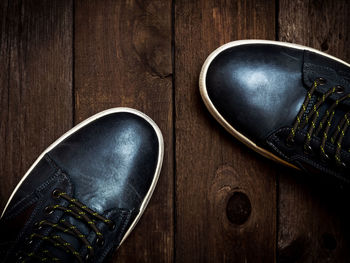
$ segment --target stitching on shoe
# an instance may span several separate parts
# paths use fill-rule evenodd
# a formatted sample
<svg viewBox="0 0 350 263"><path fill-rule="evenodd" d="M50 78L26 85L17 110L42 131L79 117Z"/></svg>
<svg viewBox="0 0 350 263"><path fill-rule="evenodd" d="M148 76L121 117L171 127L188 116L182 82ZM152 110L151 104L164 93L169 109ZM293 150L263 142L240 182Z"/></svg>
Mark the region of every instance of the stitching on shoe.
<svg viewBox="0 0 350 263"><path fill-rule="evenodd" d="M290 128L286 127L288 128L282 128L276 132L271 135L270 137L276 137L278 142L282 141L275 135L286 131L290 131ZM327 148L333 151L337 148L332 144L328 142L327 141L326 146ZM342 149L341 152L346 158L350 158L350 153L346 150ZM317 143L321 143L321 141L320 139L316 137L312 137L310 142ZM306 135L307 137L307 132L306 132L302 130L298 130L296 133L300 134L305 137Z"/></svg>
<svg viewBox="0 0 350 263"><path fill-rule="evenodd" d="M69 179L63 171L59 168L48 154L46 154L41 161L43 160L46 161L49 166L55 170L54 174L50 177L42 184L37 187L33 192L28 194L14 204L6 213L7 215L2 219L6 220L9 218L17 215L24 210L26 206L21 207L23 208L17 208L22 205L23 202L32 196L33 200L29 202L29 205L31 205L35 202L42 196L39 191L46 187L50 184L53 179L53 178L57 177L59 182L62 182L63 179L59 177L61 175L65 177L69 184L70 190L72 189L72 186L69 180ZM12 211L16 210L16 212Z"/></svg>
<svg viewBox="0 0 350 263"><path fill-rule="evenodd" d="M129 222L131 217L135 211L135 209L129 210L121 209L117 209L121 212L119 216L121 217L121 223L119 227L120 230L117 232L122 233L126 234L125 233L125 229ZM111 242L112 243L108 246L106 248L103 252L101 256L101 258L105 258L109 252L112 248L117 246L119 244L115 244ZM118 236L119 240L118 243L123 239L119 237Z"/></svg>
<svg viewBox="0 0 350 263"><path fill-rule="evenodd" d="M37 201L43 196L40 191L41 191L50 184L53 180L58 180L58 182L62 182L63 180L64 179L60 176L62 175L67 179L65 175L61 172L63 171L58 170L43 183L36 188L33 192L27 195L20 200L7 211L6 212L7 215L2 219L6 220L17 215L23 211L27 206L28 205L23 205L22 208L17 208L19 207L29 198L33 198L33 201L30 201L29 204L30 205L34 203L34 201Z"/></svg>
<svg viewBox="0 0 350 263"><path fill-rule="evenodd" d="M277 137L279 136L275 135L286 131L290 131L290 128L286 127L287 128L282 128L275 132L275 133L268 137L267 141L268 145L269 145L280 154L289 161L296 163L300 160L315 166L317 168L322 171L326 172L339 179L346 182L350 182L350 180L342 176L340 176L336 173L331 170L330 169L323 166L311 159L307 158L302 155L301 156L298 152L293 158L289 158L282 153L277 147L274 143L279 143L283 142ZM317 138L312 137L312 141L315 142L319 142L321 141ZM326 146L332 148L333 151L335 149L335 147L328 143ZM300 133L305 136L307 134L303 131L298 131L298 133ZM350 156L347 152L343 150L346 157ZM303 166L299 164L299 166L303 167Z"/></svg>

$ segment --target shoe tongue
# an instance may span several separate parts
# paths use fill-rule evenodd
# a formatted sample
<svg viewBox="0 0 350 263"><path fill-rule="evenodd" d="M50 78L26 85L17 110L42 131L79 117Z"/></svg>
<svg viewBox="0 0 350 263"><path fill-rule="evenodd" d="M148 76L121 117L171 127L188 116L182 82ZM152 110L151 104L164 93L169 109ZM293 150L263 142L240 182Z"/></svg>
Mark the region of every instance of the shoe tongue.
<svg viewBox="0 0 350 263"><path fill-rule="evenodd" d="M56 235L60 236L63 240L70 244L79 254L81 254L81 250L85 247L84 243L81 240L77 235L73 235L59 231L56 231L52 232L52 235ZM67 215L66 215L61 219L63 219L68 223L75 227L82 234L88 239L89 236L92 230L92 229L87 226L83 221L76 219L71 216ZM69 255L70 257L75 258L70 254L72 253L67 253L60 249L61 254L62 252Z"/></svg>
<svg viewBox="0 0 350 263"><path fill-rule="evenodd" d="M82 255L87 254L81 252L86 250L84 244L78 236L74 234L74 235L66 233L55 228L53 228L48 236L58 236L62 238L66 243L73 247L75 251ZM91 228L90 228L82 221L71 216L67 214L60 218L75 227L79 232L85 236L85 238L89 240L89 242L95 238L95 235ZM58 247L49 242L42 243L42 249L46 249L49 250L51 255L58 258L64 262L75 262L74 260L76 259L71 252L67 252L62 247ZM59 223L61 227L67 228L63 224Z"/></svg>

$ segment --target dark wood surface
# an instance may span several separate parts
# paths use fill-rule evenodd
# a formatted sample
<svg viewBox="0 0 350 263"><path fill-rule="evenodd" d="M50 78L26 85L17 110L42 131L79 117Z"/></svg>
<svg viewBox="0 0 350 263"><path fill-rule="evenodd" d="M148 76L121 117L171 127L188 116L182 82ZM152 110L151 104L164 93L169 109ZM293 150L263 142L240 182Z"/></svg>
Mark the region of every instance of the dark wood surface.
<svg viewBox="0 0 350 263"><path fill-rule="evenodd" d="M283 0L218 1L152 0L145 1L81 0L17 1L0 1L0 209L2 209L15 186L38 155L52 142L68 129L93 114L111 107L126 106L141 110L155 120L162 130L165 141L165 158L160 180L146 212L131 235L114 255L112 262L350 262L350 236L348 204L348 194L344 190L298 173L267 160L250 150L230 136L210 115L201 101L198 89L198 79L201 65L212 50L229 41L250 38L280 40L311 46L350 62L350 3L346 0L305 1Z"/></svg>
<svg viewBox="0 0 350 263"><path fill-rule="evenodd" d="M72 103L72 65L73 58L72 45L73 33L72 22L73 16L72 1L1 1L0 8L0 122L0 192L1 196L0 201L1 211L16 185L29 167L43 150L52 142L66 131L72 127L73 110Z"/></svg>
<svg viewBox="0 0 350 263"><path fill-rule="evenodd" d="M198 79L201 67L208 54L217 47L231 40L243 38L253 38L274 39L275 31L275 7L273 2L267 3L263 0L246 2L242 1L228 3L228 1L183 1L175 1L175 107L176 117L175 122L176 152L176 219L175 250L177 262L253 262L258 259L264 262L273 262L275 257L276 231L276 191L274 166L251 151L246 149L219 126L204 107L199 94ZM236 192L241 193L232 200L234 206L240 206L242 211L232 212L231 222L226 215L226 206L230 198Z"/></svg>

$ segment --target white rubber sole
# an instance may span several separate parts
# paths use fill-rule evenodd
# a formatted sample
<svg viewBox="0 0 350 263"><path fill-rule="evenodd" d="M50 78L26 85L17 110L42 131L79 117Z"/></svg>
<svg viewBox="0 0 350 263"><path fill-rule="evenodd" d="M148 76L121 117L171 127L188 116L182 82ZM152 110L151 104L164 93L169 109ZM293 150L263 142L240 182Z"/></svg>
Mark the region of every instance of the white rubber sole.
<svg viewBox="0 0 350 263"><path fill-rule="evenodd" d="M281 46L293 48L301 50L307 50L335 60L349 67L350 67L350 64L328 54L322 52L315 49L300 45L290 43L274 41L266 40L240 40L231 42L230 42L221 46L212 52L207 58L202 67L199 78L199 87L201 96L205 104L209 111L218 122L230 133L236 138L252 149L265 157L283 164L292 168L299 169L299 168L292 164L282 159L270 152L258 146L252 141L248 138L239 132L229 123L228 123L215 107L209 97L207 92L206 81L207 72L210 65L213 60L222 52L227 49L238 46L242 45L251 44L268 44Z"/></svg>
<svg viewBox="0 0 350 263"><path fill-rule="evenodd" d="M140 207L140 211L134 220L121 241L119 246L124 242L136 225L140 219L146 207L149 202L158 181L162 165L164 153L164 143L162 134L159 128L155 122L149 117L145 114L137 110L129 108L123 107L117 107L119 108L114 108L103 111L96 114L83 121L74 127L63 135L48 147L37 159L22 178L15 188L7 202L7 203L1 215L0 219L2 218L12 199L20 187L27 177L44 156L47 153L68 137L77 131L91 122L104 116L114 113L122 112L126 112L134 114L143 118L153 127L156 132L158 139L159 143L158 160L154 177L151 185Z"/></svg>

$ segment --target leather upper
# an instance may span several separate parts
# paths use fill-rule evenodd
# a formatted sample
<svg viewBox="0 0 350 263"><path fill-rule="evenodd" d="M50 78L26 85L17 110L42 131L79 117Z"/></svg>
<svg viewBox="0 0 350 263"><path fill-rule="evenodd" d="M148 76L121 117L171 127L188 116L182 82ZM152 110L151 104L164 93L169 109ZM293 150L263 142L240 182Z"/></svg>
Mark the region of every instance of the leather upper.
<svg viewBox="0 0 350 263"><path fill-rule="evenodd" d="M318 100L332 88L340 85L343 89L342 93L333 93L322 105L318 110L319 116L317 126L329 107L345 94L350 93L350 70L348 66L336 60L321 54L297 48L275 44L271 43L248 43L230 47L218 53L208 66L205 82L208 96L215 108L220 114L232 127L255 143L287 161L309 172L331 174L345 181L349 181L348 175L350 163L350 132L348 128L342 143L341 158L348 167L338 167L333 160L321 160L319 152L323 134L311 137L311 145L314 152L305 152L303 147L307 137L308 125L297 131L295 145L286 145L286 139L290 133L307 95L315 80L321 77L326 81L324 85L318 87L307 107L304 117L311 111ZM337 125L349 110L350 100L348 99L338 104L329 134L331 134L337 129ZM327 141L325 149L329 156L334 156L336 151L336 144Z"/></svg>
<svg viewBox="0 0 350 263"><path fill-rule="evenodd" d="M97 120L74 134L67 140L56 147L49 154L59 167L63 167L69 173L75 187L75 196L82 202L98 212L102 212L110 208L117 206L129 209L132 209L140 205L149 189L153 179L158 161L158 156L159 142L154 128L142 118L136 115L128 113L117 113L119 114L108 115Z"/></svg>
<svg viewBox="0 0 350 263"><path fill-rule="evenodd" d="M255 141L264 141L271 132L286 125L290 125L295 119L304 100L307 90L303 87L302 80L303 51L279 46L267 45L243 45L224 50L213 60L208 69L206 81L207 92L212 102L223 117L237 129L246 136Z"/></svg>
<svg viewBox="0 0 350 263"><path fill-rule="evenodd" d="M25 238L35 230L34 223L44 219L54 222L64 219L74 225L85 235L93 245L96 238L95 232L83 223L59 210L55 210L52 214L45 213L45 207L55 205L68 206L68 202L62 199L53 198L53 189L60 189L100 214L113 221L117 228L108 231L108 225L97 221L97 226L104 235L105 242L102 248L96 251L96 262L102 262L112 248L117 246L140 210L141 205L152 184L159 160L160 143L155 130L151 124L143 118L130 112L116 112L101 117L84 126L65 139L44 156L34 168L17 191L0 222L0 255L11 263L16 251L25 246ZM87 250L76 239L60 233L61 236L83 254ZM51 228L43 228L41 235L55 234ZM61 258L70 261L69 255L61 254ZM36 246L47 246L39 241Z"/></svg>

